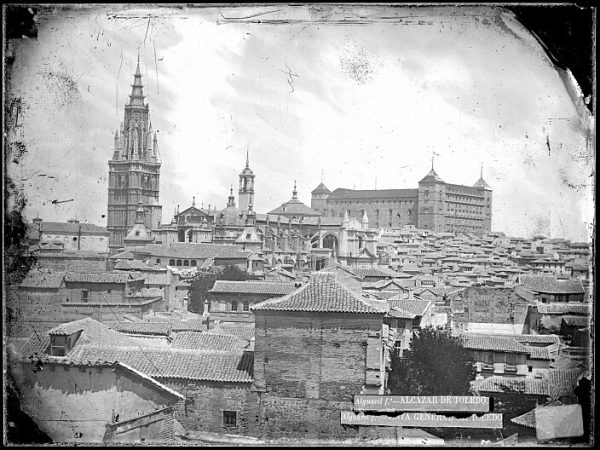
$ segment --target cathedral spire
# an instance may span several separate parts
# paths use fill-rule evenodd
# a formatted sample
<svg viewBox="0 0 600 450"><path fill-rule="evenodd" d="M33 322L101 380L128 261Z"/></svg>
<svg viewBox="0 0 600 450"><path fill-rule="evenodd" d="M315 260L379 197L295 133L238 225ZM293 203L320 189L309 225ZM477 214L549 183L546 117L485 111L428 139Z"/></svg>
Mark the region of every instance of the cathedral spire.
<svg viewBox="0 0 600 450"><path fill-rule="evenodd" d="M143 91L142 76L140 71L139 56L139 52L138 54L137 65L135 74L134 75L134 83L130 86L132 86L132 90L130 96L130 100L129 105L134 106L144 106L144 98Z"/></svg>

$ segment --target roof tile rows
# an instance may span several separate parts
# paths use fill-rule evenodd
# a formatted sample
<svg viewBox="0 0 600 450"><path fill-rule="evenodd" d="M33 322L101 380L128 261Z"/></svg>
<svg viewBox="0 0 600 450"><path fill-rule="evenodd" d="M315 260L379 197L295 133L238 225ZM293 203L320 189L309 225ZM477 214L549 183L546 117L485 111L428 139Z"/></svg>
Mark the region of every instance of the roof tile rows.
<svg viewBox="0 0 600 450"><path fill-rule="evenodd" d="M211 333L216 334L229 335L237 337L244 340L251 341L255 336L255 328L254 324L238 323L220 323L214 328L208 331Z"/></svg>
<svg viewBox="0 0 600 450"><path fill-rule="evenodd" d="M557 277L549 276L521 276L519 280L524 286L528 290L540 293L557 294L582 294L585 292L582 284L580 280L574 280L560 281L555 278Z"/></svg>
<svg viewBox="0 0 600 450"><path fill-rule="evenodd" d="M472 381L471 386L476 392L483 393L510 393L530 395L546 396L550 396L549 381L544 379L524 379L512 377L498 376L494 376L481 380Z"/></svg>
<svg viewBox="0 0 600 450"><path fill-rule="evenodd" d="M253 352L231 351L198 350L154 348L108 347L101 347L86 345L73 350L69 356L71 362L77 364L85 364L89 361L102 360L112 362L120 362L128 365L154 378L176 378L193 380L231 382L253 382Z"/></svg>
<svg viewBox="0 0 600 450"><path fill-rule="evenodd" d="M463 341L463 346L468 349L474 350L478 350L513 353L529 354L529 348L521 344L510 336L505 337L499 336L493 336L482 334L464 334L460 336Z"/></svg>
<svg viewBox="0 0 600 450"><path fill-rule="evenodd" d="M234 258L247 258L252 252L242 250L238 247L234 245L226 244L198 243L174 243L167 245L151 244L134 249L134 253L147 254L156 257L193 259L222 258L229 259Z"/></svg>
<svg viewBox="0 0 600 450"><path fill-rule="evenodd" d="M431 300L411 299L387 299L388 303L390 306L390 308L399 309L404 311L415 316L422 316L427 310L431 305Z"/></svg>
<svg viewBox="0 0 600 450"><path fill-rule="evenodd" d="M33 271L30 271L19 286L22 288L32 288L55 289L59 289L65 276L64 272Z"/></svg>
<svg viewBox="0 0 600 450"><path fill-rule="evenodd" d="M373 306L366 300L359 297L337 282L335 273L316 272L312 275L308 283L292 293L279 298L267 300L250 307L254 311L296 311L319 312L360 313L367 314L385 314L386 310L380 310Z"/></svg>
<svg viewBox="0 0 600 450"><path fill-rule="evenodd" d="M129 273L123 272L114 272L92 273L67 272L65 275L65 281L68 282L93 283L107 283L124 284L131 281L143 280L143 277L136 277Z"/></svg>
<svg viewBox="0 0 600 450"><path fill-rule="evenodd" d="M547 314L552 315L556 314L560 315L565 314L575 314L590 315L592 311L592 305L583 303L537 303L537 309L540 314Z"/></svg>
<svg viewBox="0 0 600 450"><path fill-rule="evenodd" d="M212 289L208 292L217 293L228 293L251 294L282 295L289 294L296 289L294 283L261 281L233 281L217 280Z"/></svg>
<svg viewBox="0 0 600 450"><path fill-rule="evenodd" d="M240 350L246 348L249 342L232 335L209 333L210 332L203 333L184 331L176 334L171 344L171 348L185 349L208 350L224 350L228 351L235 350Z"/></svg>

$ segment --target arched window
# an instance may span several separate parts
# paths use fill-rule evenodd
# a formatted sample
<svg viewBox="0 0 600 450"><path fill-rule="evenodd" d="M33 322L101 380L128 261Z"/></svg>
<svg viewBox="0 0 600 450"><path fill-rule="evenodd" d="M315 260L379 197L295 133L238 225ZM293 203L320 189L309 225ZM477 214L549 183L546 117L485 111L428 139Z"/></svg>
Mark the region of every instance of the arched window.
<svg viewBox="0 0 600 450"><path fill-rule="evenodd" d="M188 236L188 242L193 242L193 235L192 230L189 230L187 234Z"/></svg>
<svg viewBox="0 0 600 450"><path fill-rule="evenodd" d="M189 262L188 260L184 260L183 262L183 266L189 266Z"/></svg>
<svg viewBox="0 0 600 450"><path fill-rule="evenodd" d="M191 266L196 266L197 265L196 260L192 260L191 262Z"/></svg>
<svg viewBox="0 0 600 450"><path fill-rule="evenodd" d="M178 266L182 266L182 260L177 260L176 265Z"/></svg>
<svg viewBox="0 0 600 450"><path fill-rule="evenodd" d="M333 249L335 245L335 247L338 248L338 243L337 239L334 235L328 234L323 240L323 248L326 248Z"/></svg>
<svg viewBox="0 0 600 450"><path fill-rule="evenodd" d="M363 238L362 236L358 236L359 249L362 249L363 245Z"/></svg>
<svg viewBox="0 0 600 450"><path fill-rule="evenodd" d="M178 233L178 242L185 242L185 232L182 228Z"/></svg>
<svg viewBox="0 0 600 450"><path fill-rule="evenodd" d="M170 259L169 261L169 265L171 266L175 266L175 264L176 264L174 259Z"/></svg>

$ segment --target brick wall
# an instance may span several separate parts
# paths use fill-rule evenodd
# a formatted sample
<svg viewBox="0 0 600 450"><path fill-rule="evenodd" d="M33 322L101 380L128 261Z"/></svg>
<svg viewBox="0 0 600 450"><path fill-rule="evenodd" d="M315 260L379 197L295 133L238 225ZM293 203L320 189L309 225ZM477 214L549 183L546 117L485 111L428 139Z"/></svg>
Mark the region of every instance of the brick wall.
<svg viewBox="0 0 600 450"><path fill-rule="evenodd" d="M253 430L257 429L256 423L258 419L257 412L257 395L250 390L250 383L230 383L210 382L176 379L156 378L161 382L169 387L186 396L186 401L179 401L174 408L174 417L186 430L247 435ZM223 411L238 411L238 427L224 427L223 422Z"/></svg>
<svg viewBox="0 0 600 450"><path fill-rule="evenodd" d="M209 293L209 300L211 320L230 321L254 323L254 314L250 311L243 311L243 307L244 301L248 301L250 306L271 298L281 297L283 295L261 294L240 294L218 293ZM237 309L232 311L232 302L237 301Z"/></svg>

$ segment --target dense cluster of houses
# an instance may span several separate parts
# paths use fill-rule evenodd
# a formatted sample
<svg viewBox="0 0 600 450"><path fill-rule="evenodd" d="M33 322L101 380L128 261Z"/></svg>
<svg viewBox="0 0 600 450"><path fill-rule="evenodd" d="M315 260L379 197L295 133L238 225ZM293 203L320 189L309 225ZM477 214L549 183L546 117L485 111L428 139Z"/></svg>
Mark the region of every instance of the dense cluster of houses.
<svg viewBox="0 0 600 450"><path fill-rule="evenodd" d="M168 245L146 244L100 259L82 254L43 250L37 242L38 263L19 284L7 287L10 370L21 397L21 406L55 442L156 442L205 433L244 435L259 438L342 439L374 431L368 427L340 425L340 411L352 409L353 394L386 394L392 353L402 355L418 330L429 325L449 330L474 356L477 376L472 382L473 394L492 396L503 413L506 431L532 436L531 412L537 405L573 403L575 386L589 371L591 302L590 295L589 247L559 239L516 239L497 234L481 236L439 233L407 227L401 230L381 231L377 241L377 257L350 265L338 261L332 252L318 270L307 270L307 266L282 263L273 265L263 259L260 251L234 244L174 243ZM251 281L215 281L200 315L187 311L192 278L234 265L259 278ZM390 431L377 426L379 435Z"/></svg>

